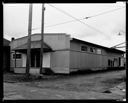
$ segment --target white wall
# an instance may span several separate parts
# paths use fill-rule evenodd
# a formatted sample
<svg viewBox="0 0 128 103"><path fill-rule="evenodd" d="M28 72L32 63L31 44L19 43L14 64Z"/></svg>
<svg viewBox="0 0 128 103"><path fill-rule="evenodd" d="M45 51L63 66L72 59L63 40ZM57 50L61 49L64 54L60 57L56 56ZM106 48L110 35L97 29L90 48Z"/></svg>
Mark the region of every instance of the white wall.
<svg viewBox="0 0 128 103"><path fill-rule="evenodd" d="M70 63L69 58L69 52L71 51L66 50L68 51L64 50L66 51L56 51L51 53L51 69L56 73L69 73L69 61Z"/></svg>
<svg viewBox="0 0 128 103"><path fill-rule="evenodd" d="M43 67L47 67L50 68L50 53L44 53L43 58Z"/></svg>
<svg viewBox="0 0 128 103"><path fill-rule="evenodd" d="M26 67L26 54L22 54L22 66L25 67Z"/></svg>
<svg viewBox="0 0 128 103"><path fill-rule="evenodd" d="M49 45L52 49L53 50L70 49L68 48L70 48L70 36L63 33L59 34L58 33L54 34L53 33L49 34L45 34L44 37L44 42ZM10 43L11 49L13 49L17 47L25 44L26 42L27 44L27 36L22 38L16 39ZM34 34L36 35L31 35L31 41L39 41L41 38L41 34Z"/></svg>
<svg viewBox="0 0 128 103"><path fill-rule="evenodd" d="M50 55L51 53L49 51L48 53L44 53L43 58L43 67L47 67L50 68ZM22 54L22 67L26 67L26 57L27 59L26 55L27 54Z"/></svg>

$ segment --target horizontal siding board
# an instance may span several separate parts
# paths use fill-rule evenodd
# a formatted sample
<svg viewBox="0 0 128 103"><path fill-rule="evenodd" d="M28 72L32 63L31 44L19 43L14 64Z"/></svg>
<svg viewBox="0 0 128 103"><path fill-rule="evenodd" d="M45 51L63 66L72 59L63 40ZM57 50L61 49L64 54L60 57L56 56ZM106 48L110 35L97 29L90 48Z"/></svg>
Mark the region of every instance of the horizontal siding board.
<svg viewBox="0 0 128 103"><path fill-rule="evenodd" d="M56 52L52 52L51 55L51 69L55 72L57 73L58 71L60 73L69 72L69 51L54 51Z"/></svg>
<svg viewBox="0 0 128 103"><path fill-rule="evenodd" d="M113 57L109 57L101 55L95 55L90 53L90 54L85 52L71 51L70 52L70 66L71 70L72 68L76 69L75 68L79 69L83 69L94 68L107 67L108 65L108 60L109 58L113 59Z"/></svg>

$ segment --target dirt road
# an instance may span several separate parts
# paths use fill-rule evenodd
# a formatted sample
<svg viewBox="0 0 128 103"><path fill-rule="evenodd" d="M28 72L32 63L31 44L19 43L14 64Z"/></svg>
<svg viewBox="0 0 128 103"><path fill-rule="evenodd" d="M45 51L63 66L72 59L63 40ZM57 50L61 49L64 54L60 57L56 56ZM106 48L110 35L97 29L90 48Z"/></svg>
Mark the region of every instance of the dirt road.
<svg viewBox="0 0 128 103"><path fill-rule="evenodd" d="M115 86L123 81L123 77L125 76L125 71L123 70L121 71L113 71L96 73L82 74L77 74L66 76L59 77L58 79L44 80L40 82L34 82L26 83L26 85L30 86L34 86L42 88L57 89L71 91L75 91L79 92L83 91L87 91L104 92L106 90Z"/></svg>
<svg viewBox="0 0 128 103"><path fill-rule="evenodd" d="M27 96L27 99L121 99L125 96L124 95L109 93L105 93L103 92L123 82L124 80L124 76L126 76L126 71L124 70L116 71L101 72L80 74L67 75L59 76L59 78L42 80L43 81L27 82L9 84L13 87L12 85L17 85L18 88L23 88L21 89L20 89L14 91L19 91L20 94L26 98ZM6 82L4 85L5 89L4 90L4 95L8 94L9 92L9 86ZM29 95L25 96L26 93L31 94L31 96ZM27 91L25 92L21 92L23 91ZM29 92L31 92L31 93L27 93ZM23 90L21 91L19 90ZM33 93L33 97L32 95Z"/></svg>

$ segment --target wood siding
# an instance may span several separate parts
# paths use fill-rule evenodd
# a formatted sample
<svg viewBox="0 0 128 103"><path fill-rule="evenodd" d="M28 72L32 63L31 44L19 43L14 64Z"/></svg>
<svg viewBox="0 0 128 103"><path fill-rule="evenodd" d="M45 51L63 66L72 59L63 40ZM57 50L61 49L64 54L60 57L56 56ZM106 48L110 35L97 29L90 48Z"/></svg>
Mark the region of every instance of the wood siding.
<svg viewBox="0 0 128 103"><path fill-rule="evenodd" d="M71 70L69 71L74 71L86 69L104 69L108 67L109 67L108 64L108 60L112 60L110 61L114 62L113 65L113 67L118 67L119 65L119 57L122 57L122 54L120 53L116 53L108 51L102 48L98 48L90 45L85 45L87 44L80 43L73 41L71 41L70 44L70 68ZM83 46L83 45L88 47L88 48L92 47L97 49L101 49L102 50L101 54L93 53L92 54L89 50L87 51L81 51L81 46ZM115 60L116 59L118 60Z"/></svg>
<svg viewBox="0 0 128 103"><path fill-rule="evenodd" d="M69 35L59 34L45 34L44 37L44 42L49 45L52 49L53 50L54 50L69 49L70 47L70 36ZM11 45L11 49L13 49L26 43L27 43L27 37L22 37L24 38L20 38L12 41L10 45ZM31 36L31 41L34 41L41 40L41 34L35 34Z"/></svg>
<svg viewBox="0 0 128 103"><path fill-rule="evenodd" d="M69 62L70 64L69 57L69 50L66 51L66 50L62 51L56 51L51 53L51 69L56 73L69 73Z"/></svg>

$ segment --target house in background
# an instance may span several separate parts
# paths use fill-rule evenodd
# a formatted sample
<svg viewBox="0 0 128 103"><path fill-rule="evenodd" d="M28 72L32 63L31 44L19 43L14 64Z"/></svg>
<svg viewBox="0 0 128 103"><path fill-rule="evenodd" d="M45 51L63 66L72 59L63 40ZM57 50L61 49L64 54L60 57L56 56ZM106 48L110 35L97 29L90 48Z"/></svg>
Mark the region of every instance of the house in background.
<svg viewBox="0 0 128 103"><path fill-rule="evenodd" d="M9 72L10 70L10 45L9 47L10 41L4 38L3 39L3 71L5 72Z"/></svg>
<svg viewBox="0 0 128 103"><path fill-rule="evenodd" d="M124 51L119 50L98 45L84 41L75 38L71 38L70 35L68 35L64 33L45 33L44 36L44 42L43 51L44 49L43 58L43 67L45 70L45 71L49 69L55 73L67 73L67 74L74 71L83 70L98 70L107 69L111 67L119 68L124 66L124 59L123 54L124 56ZM28 36L26 36L21 38L15 39L13 39L10 44L11 48L11 71L13 71L16 73L25 73L26 66L27 48L27 42ZM31 64L30 73L39 73L40 59L41 38L41 34L37 34L39 33L31 35Z"/></svg>

